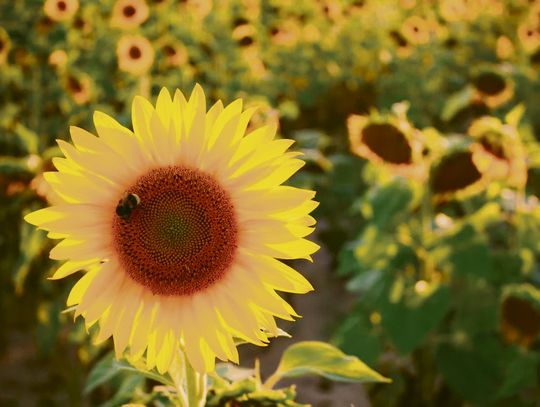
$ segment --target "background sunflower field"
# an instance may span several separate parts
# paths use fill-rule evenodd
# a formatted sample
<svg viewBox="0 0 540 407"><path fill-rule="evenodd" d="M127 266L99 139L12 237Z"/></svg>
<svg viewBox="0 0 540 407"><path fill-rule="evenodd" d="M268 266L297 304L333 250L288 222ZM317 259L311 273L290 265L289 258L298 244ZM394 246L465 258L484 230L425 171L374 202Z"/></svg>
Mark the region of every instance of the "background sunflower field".
<svg viewBox="0 0 540 407"><path fill-rule="evenodd" d="M323 246L312 265L295 265L315 285L315 293L291 301L305 318L287 329L295 339L280 338L267 349L245 349L242 359L247 367L260 357L262 374L272 372L283 349L298 339L319 339L331 342L345 352L357 356L394 382L390 384L335 385L324 379L305 380L281 401L236 402L234 393L212 395L207 401L211 406L294 405L291 400L323 406L536 406L540 397L540 143L540 0L183 0L0 0L0 406L117 406L131 401L159 406L164 402L148 396L153 382L110 364L110 344L93 345L81 322L64 311L66 296L75 281L47 282L56 265L47 257L51 246L44 233L21 220L24 215L45 205L50 193L41 174L53 169L51 158L61 155L54 139L68 139L69 125L92 129L92 112L98 109L128 124L131 100L137 93L153 99L163 86L188 92L199 82L212 102L242 97L248 105L260 108L250 126L275 121L281 135L295 140L307 163L292 183L317 191L317 241Z"/></svg>

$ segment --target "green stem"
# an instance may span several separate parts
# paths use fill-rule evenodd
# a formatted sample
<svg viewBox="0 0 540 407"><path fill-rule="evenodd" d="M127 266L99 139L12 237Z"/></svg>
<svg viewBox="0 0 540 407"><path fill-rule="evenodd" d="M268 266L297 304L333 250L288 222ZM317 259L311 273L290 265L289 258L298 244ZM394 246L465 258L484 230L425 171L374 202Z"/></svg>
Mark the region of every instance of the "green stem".
<svg viewBox="0 0 540 407"><path fill-rule="evenodd" d="M184 383L184 372L183 365L186 363L183 351L179 350L177 356L177 360L175 364L176 369L169 373L173 381L176 392L175 398L171 400L176 407L189 407L188 402L186 395Z"/></svg>
<svg viewBox="0 0 540 407"><path fill-rule="evenodd" d="M206 394L207 390L206 386L207 376L206 374L201 374L194 370L189 361L186 357L185 363L188 407L204 407L206 402Z"/></svg>
<svg viewBox="0 0 540 407"><path fill-rule="evenodd" d="M263 386L268 389L272 389L277 383L281 378L281 376L278 371L277 371L272 374L272 375L268 377Z"/></svg>

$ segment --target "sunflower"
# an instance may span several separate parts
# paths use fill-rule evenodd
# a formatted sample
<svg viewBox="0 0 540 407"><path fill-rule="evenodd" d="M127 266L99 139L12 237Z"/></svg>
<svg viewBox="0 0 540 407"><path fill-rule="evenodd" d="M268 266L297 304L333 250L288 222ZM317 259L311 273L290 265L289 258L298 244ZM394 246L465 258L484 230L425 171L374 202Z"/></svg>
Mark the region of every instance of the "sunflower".
<svg viewBox="0 0 540 407"><path fill-rule="evenodd" d="M0 28L0 65L2 65L6 63L9 52L11 47L11 43L8 35L6 31L1 27Z"/></svg>
<svg viewBox="0 0 540 407"><path fill-rule="evenodd" d="M498 107L508 102L514 95L514 90L515 86L513 81L508 77L504 75L497 69L490 69L482 69L473 77L472 82L474 90L474 99L483 103L489 107L494 108Z"/></svg>
<svg viewBox="0 0 540 407"><path fill-rule="evenodd" d="M88 75L80 75L68 74L65 78L64 82L64 86L67 92L71 97L76 104L81 105L86 103L90 100L92 87L91 80Z"/></svg>
<svg viewBox="0 0 540 407"><path fill-rule="evenodd" d="M491 179L503 181L509 185L519 188L525 185L527 178L527 167L525 157L525 152L515 127L508 124L503 124L498 118L492 117L481 117L473 122L468 130L468 134L477 142L470 146L474 154L476 164L483 173L489 174Z"/></svg>
<svg viewBox="0 0 540 407"><path fill-rule="evenodd" d="M410 43L415 44L427 44L430 40L431 34L431 30L430 23L425 19L417 15L413 15L405 20L401 28L401 33Z"/></svg>
<svg viewBox="0 0 540 407"><path fill-rule="evenodd" d="M120 70L138 75L146 73L151 67L154 61L154 50L149 40L143 36L137 35L124 35L119 40L116 51Z"/></svg>
<svg viewBox="0 0 540 407"><path fill-rule="evenodd" d="M397 48L395 53L401 58L406 58L410 56L413 50L412 46L410 44L404 36L398 31L394 30L389 33L390 37L394 43Z"/></svg>
<svg viewBox="0 0 540 407"><path fill-rule="evenodd" d="M243 48L252 46L255 42L255 38L257 33L255 27L251 24L247 23L236 26L233 30L231 35L233 39L237 42L239 46Z"/></svg>
<svg viewBox="0 0 540 407"><path fill-rule="evenodd" d="M507 343L514 343L526 347L530 347L537 339L540 332L540 291L530 284L522 284L518 285L512 285L505 287L502 298L500 320L502 336Z"/></svg>
<svg viewBox="0 0 540 407"><path fill-rule="evenodd" d="M165 65L170 66L182 66L188 62L188 53L186 48L182 44L172 41L174 42L168 42L160 48L165 58Z"/></svg>
<svg viewBox="0 0 540 407"><path fill-rule="evenodd" d="M48 61L49 65L50 65L56 69L61 70L65 67L68 60L68 56L66 52L65 51L61 49L57 49L52 52L49 56Z"/></svg>
<svg viewBox="0 0 540 407"><path fill-rule="evenodd" d="M466 3L466 0L442 0L438 2L439 12L442 18L448 22L455 22L468 20L470 17L470 12Z"/></svg>
<svg viewBox="0 0 540 407"><path fill-rule="evenodd" d="M278 259L310 258L319 246L303 238L312 232L315 221L309 214L317 205L312 191L280 185L304 165L295 152L285 152L293 142L289 140L275 140L275 126L265 126L245 135L245 129L255 109L242 110L242 100L237 100L225 107L219 100L207 113L204 91L197 85L188 101L177 90L173 99L165 89L160 92L155 109L145 98L135 97L132 109L133 133L103 113L95 112L94 121L99 138L77 127L71 127L72 144L58 141L65 157L54 161L59 172L47 172L44 177L63 200L61 204L30 213L25 220L50 232L49 237L64 238L50 253L50 258L67 261L54 273L53 279L63 278L81 269L88 270L71 290L67 306L76 306L75 316L82 315L88 328L99 321L98 341L113 336L117 357L129 347L129 356L138 360L146 350L146 366L167 372L178 346L182 346L192 366L199 372L212 371L216 357L237 362L238 356L233 337L263 346L277 333L275 317L291 320L297 314L275 291L305 293L313 288L301 275Z"/></svg>
<svg viewBox="0 0 540 407"><path fill-rule="evenodd" d="M512 42L508 37L503 35L498 38L496 42L496 54L499 59L504 60L510 59L514 54L515 48Z"/></svg>
<svg viewBox="0 0 540 407"><path fill-rule="evenodd" d="M518 26L517 34L520 43L525 52L531 54L535 52L540 46L540 31L536 23L528 20Z"/></svg>
<svg viewBox="0 0 540 407"><path fill-rule="evenodd" d="M405 118L391 115L385 116L374 113L369 116L355 115L348 116L347 124L351 151L357 155L387 168L395 174L419 180L423 179L426 174L425 167L422 157L422 146L415 130Z"/></svg>
<svg viewBox="0 0 540 407"><path fill-rule="evenodd" d="M483 189L487 184L487 179L481 171L475 161L474 153L470 146L464 147L460 146L446 153L433 168L430 175L430 186L436 201L443 201L453 198L460 199L468 197L477 193Z"/></svg>
<svg viewBox="0 0 540 407"><path fill-rule="evenodd" d="M44 11L47 16L52 20L57 21L65 21L70 19L74 16L77 11L79 7L79 0L46 0L44 6Z"/></svg>
<svg viewBox="0 0 540 407"><path fill-rule="evenodd" d="M139 26L146 21L149 15L149 8L144 0L117 0L112 10L111 25L113 27L124 29L131 29Z"/></svg>

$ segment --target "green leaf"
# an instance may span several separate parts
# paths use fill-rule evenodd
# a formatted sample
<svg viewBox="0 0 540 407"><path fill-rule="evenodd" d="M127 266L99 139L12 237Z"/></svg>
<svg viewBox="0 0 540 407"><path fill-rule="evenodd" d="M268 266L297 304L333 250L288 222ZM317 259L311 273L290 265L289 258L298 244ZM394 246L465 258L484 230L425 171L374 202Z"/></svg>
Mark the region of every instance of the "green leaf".
<svg viewBox="0 0 540 407"><path fill-rule="evenodd" d="M140 376L127 376L122 382L120 386L115 394L112 399L105 403L101 404L101 407L119 407L125 405L126 402L131 401L134 395L136 389L140 386L144 384L144 378Z"/></svg>
<svg viewBox="0 0 540 407"><path fill-rule="evenodd" d="M307 375L317 375L322 376L331 380L345 382L390 382L390 380L384 377L370 368L363 362L356 357L352 356L348 356L335 347L327 343L314 341L305 341L291 345L283 354L277 370L274 374L274 379L276 382L279 378L292 377L297 377Z"/></svg>
<svg viewBox="0 0 540 407"><path fill-rule="evenodd" d="M405 181L398 179L394 181L377 188L373 188L368 195L366 204L363 208L364 214L375 225L380 229L390 228L393 229L397 224L406 219L409 206L413 197L413 193Z"/></svg>
<svg viewBox="0 0 540 407"><path fill-rule="evenodd" d="M15 127L14 131L26 151L30 154L38 154L39 136L35 132L29 129L20 123L17 123L16 127Z"/></svg>
<svg viewBox="0 0 540 407"><path fill-rule="evenodd" d="M94 367L90 372L87 378L85 388L84 386L83 394L88 394L94 390L94 389L110 380L120 372L119 368L113 364L114 358L114 353L110 352L101 359Z"/></svg>
<svg viewBox="0 0 540 407"><path fill-rule="evenodd" d="M388 301L384 304L382 304L380 309L382 318L381 323L383 327L395 346L401 353L406 354L414 350L422 341L429 331L435 328L447 313L450 305L450 301L449 290L445 287L440 287L427 298L404 296L399 302L395 303Z"/></svg>
<svg viewBox="0 0 540 407"><path fill-rule="evenodd" d="M470 101L471 102L473 91L472 87L465 87L460 91L452 95L448 98L444 107L441 113L441 119L444 121L448 121L452 119L459 111L469 105Z"/></svg>
<svg viewBox="0 0 540 407"><path fill-rule="evenodd" d="M360 313L360 311L356 311L356 313L348 317L340 326L335 334L333 342L341 349L347 353L357 356L369 364L375 364L383 350L381 342L378 336L374 333L372 324L364 313Z"/></svg>
<svg viewBox="0 0 540 407"><path fill-rule="evenodd" d="M513 347L504 346L497 338L489 334L481 335L461 345L453 344L443 344L437 349L436 360L438 367L449 386L467 400L479 404L487 403L513 395L529 386L533 386L536 380L539 355L529 352L525 352Z"/></svg>
<svg viewBox="0 0 540 407"><path fill-rule="evenodd" d="M145 377L156 381L165 385L174 385L172 381L165 377L153 371L140 370L127 363L127 362L115 360L114 353L110 352L101 359L89 373L83 393L88 394L101 385L111 380L112 378L121 373L127 373L134 374L141 377Z"/></svg>
<svg viewBox="0 0 540 407"><path fill-rule="evenodd" d="M21 227L20 248L19 253L20 253L15 266L12 278L15 286L15 290L18 294L22 293L25 282L33 261L43 250L47 242L46 237L46 233L42 230L37 229L36 227L25 222L22 222Z"/></svg>

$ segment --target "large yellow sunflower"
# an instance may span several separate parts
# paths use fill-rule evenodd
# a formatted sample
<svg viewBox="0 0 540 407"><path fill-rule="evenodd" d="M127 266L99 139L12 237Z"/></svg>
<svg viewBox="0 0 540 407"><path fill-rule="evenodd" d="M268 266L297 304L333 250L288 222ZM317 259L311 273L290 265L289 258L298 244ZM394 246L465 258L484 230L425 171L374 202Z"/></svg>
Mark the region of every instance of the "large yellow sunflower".
<svg viewBox="0 0 540 407"><path fill-rule="evenodd" d="M178 348L182 346L192 366L199 372L212 371L216 358L238 362L238 354L233 337L264 346L277 332L275 317L291 320L297 314L275 291L305 293L313 288L301 275L278 259L310 258L319 246L303 238L312 232L315 221L309 214L318 204L312 200L315 192L281 185L304 164L297 153L287 151L293 141L274 138L276 129L273 125L260 127L246 135L246 128L255 109L242 110L242 100L237 100L225 107L218 101L207 113L204 91L197 85L188 101L179 90L172 96L163 88L154 107L142 97L135 97L132 108L133 132L105 114L96 111L94 121L99 138L78 127L70 127L73 144L58 141L66 158L56 158L54 163L58 171L45 173L45 178L63 202L27 215L26 220L48 231L51 238L63 239L50 253L51 258L65 261L51 278L60 279L83 269L87 270L71 291L67 304L76 307L75 316L82 315L88 328L99 321L98 341L113 336L117 357L126 352L136 360L145 353L148 368L156 367L161 372L167 371Z"/></svg>

